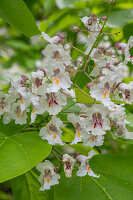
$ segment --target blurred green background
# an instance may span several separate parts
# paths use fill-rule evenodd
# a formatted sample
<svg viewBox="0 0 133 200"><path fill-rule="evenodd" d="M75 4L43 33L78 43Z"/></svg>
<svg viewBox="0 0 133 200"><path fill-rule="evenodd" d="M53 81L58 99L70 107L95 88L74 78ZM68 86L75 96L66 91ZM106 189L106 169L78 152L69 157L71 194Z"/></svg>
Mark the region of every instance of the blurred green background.
<svg viewBox="0 0 133 200"><path fill-rule="evenodd" d="M83 27L80 20L84 16L89 16L90 13L94 13L99 17L106 15L109 7L108 3L101 0L47 0L24 0L24 1L32 13L40 30L45 32L51 36L58 34L64 34L68 41L71 37L71 41L75 47L76 46L82 50L84 45L78 42L77 37L81 37L74 32L72 32L72 26L78 26ZM0 18L0 89L3 89L8 84L8 80L6 76L9 71L11 72L18 73L28 72L36 70L36 62L43 58L41 51L45 48L46 44L39 35L29 38L18 32L12 27ZM107 40L113 45L118 41L124 42L128 41L129 36L133 35L133 0L116 0L111 12L109 19L107 23L106 31L111 33L120 32L117 36L108 37ZM109 153L119 153L124 154L128 153L133 154L132 145L128 144L120 143L109 136L107 136L104 146L100 148ZM8 182L0 184L0 200L6 200L13 199L11 189ZM133 105L127 107L127 113L130 113L129 116L130 121L133 122L133 118L131 113L133 113ZM72 50L72 59L76 59L80 55L78 51ZM128 77L132 77L132 72L133 66L130 64ZM133 128L130 124L130 129L133 129Z"/></svg>

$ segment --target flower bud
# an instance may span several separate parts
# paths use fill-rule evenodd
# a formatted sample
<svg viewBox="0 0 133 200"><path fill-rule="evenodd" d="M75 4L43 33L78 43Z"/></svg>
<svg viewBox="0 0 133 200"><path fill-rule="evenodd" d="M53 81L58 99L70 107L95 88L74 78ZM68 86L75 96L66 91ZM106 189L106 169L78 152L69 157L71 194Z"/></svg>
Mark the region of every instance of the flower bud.
<svg viewBox="0 0 133 200"><path fill-rule="evenodd" d="M107 18L107 16L103 16L102 15L101 20L105 21Z"/></svg>
<svg viewBox="0 0 133 200"><path fill-rule="evenodd" d="M68 154L64 154L63 156L63 160L62 160L64 164L64 170L66 177L71 178L72 176L72 170L74 169L75 159L74 159L70 156Z"/></svg>
<svg viewBox="0 0 133 200"><path fill-rule="evenodd" d="M73 32L74 30L75 32L80 30L80 28L76 26L73 26L72 28Z"/></svg>
<svg viewBox="0 0 133 200"><path fill-rule="evenodd" d="M92 83L87 83L86 87L89 89L91 89L89 88L95 85Z"/></svg>

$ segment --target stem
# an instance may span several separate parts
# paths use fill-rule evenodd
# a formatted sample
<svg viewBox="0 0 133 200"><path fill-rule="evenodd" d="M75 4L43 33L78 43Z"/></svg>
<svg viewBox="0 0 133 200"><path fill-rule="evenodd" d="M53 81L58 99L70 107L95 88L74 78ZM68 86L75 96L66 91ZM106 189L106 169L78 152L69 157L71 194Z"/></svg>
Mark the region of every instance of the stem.
<svg viewBox="0 0 133 200"><path fill-rule="evenodd" d="M83 52L79 49L72 45L72 43L70 39L69 37L70 43L66 40L66 41L70 46L84 55L85 55L84 52Z"/></svg>
<svg viewBox="0 0 133 200"><path fill-rule="evenodd" d="M97 38L90 51L88 55L87 54L87 59L89 57L91 53L97 42L102 33L103 29L104 28L110 14L111 8L112 8L112 4L110 4L110 5L107 16L106 20L105 20L103 25L100 31L98 36L97 37Z"/></svg>
<svg viewBox="0 0 133 200"><path fill-rule="evenodd" d="M90 74L87 74L84 70L84 74L92 81L94 80L88 75Z"/></svg>
<svg viewBox="0 0 133 200"><path fill-rule="evenodd" d="M54 148L52 149L62 157L62 155L59 151Z"/></svg>
<svg viewBox="0 0 133 200"><path fill-rule="evenodd" d="M53 150L52 151L52 152L54 155L59 161L60 162L62 162L62 160L60 160L58 156L57 156Z"/></svg>
<svg viewBox="0 0 133 200"><path fill-rule="evenodd" d="M67 111L62 112L65 113L70 113L81 114L85 114L87 112L73 112L69 111L71 112Z"/></svg>
<svg viewBox="0 0 133 200"><path fill-rule="evenodd" d="M101 153L100 149L96 146L95 147L99 153Z"/></svg>
<svg viewBox="0 0 133 200"><path fill-rule="evenodd" d="M90 98L90 96L80 88L77 84L73 82L73 83L82 93L86 95Z"/></svg>
<svg viewBox="0 0 133 200"><path fill-rule="evenodd" d="M53 82L48 78L47 74L46 76L47 80L51 83Z"/></svg>

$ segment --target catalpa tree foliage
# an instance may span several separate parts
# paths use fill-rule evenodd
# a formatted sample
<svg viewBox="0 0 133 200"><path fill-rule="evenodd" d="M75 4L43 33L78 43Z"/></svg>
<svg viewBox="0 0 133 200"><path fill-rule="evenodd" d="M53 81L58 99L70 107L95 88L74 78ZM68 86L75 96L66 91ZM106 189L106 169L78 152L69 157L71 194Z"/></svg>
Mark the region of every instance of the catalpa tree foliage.
<svg viewBox="0 0 133 200"><path fill-rule="evenodd" d="M18 76L8 73L8 77L10 81L10 86L7 93L0 91L0 114L1 118L0 149L1 155L0 162L2 170L0 178L1 182L8 180L23 174L27 171L34 167L33 173L36 180L32 180L28 187L32 187L33 182L39 185L38 192L46 196L45 190L54 191L54 195L53 199L62 198L65 200L71 196L73 191L79 193L79 189L75 185L79 186L78 179L82 180L82 184L79 188L83 198L74 196L70 199L88 199L87 193L94 193L99 191L99 199L126 199L126 196L122 198L120 191L121 188L125 188L123 196L129 190L127 186L131 180L124 177L127 172L119 173L120 168L124 169L126 165L130 165L130 158L126 159L118 156L103 155L99 147L103 146L107 134L111 135L115 140L132 142L133 134L127 127L130 123L127 119L127 115L126 106L133 103L133 81L124 82L125 71L129 62L133 64L133 57L132 53L133 41L133 36L129 37L128 43L118 42L108 48L98 39L102 36L112 37L112 34L117 36L119 32L110 34L104 31L109 16L114 2L108 0L109 6L108 16L103 16L99 19L94 13L79 19L83 24L84 29L73 25L72 31L79 35L79 44L84 37L85 43L83 52L75 46L62 35L58 35L51 37L43 31L40 36L47 44L46 48L42 51L43 59L38 61L35 66L37 70L28 74L25 73ZM119 187L118 191L120 196L115 198L114 193L111 188L109 181L111 176L114 176L117 181L112 182L112 187L116 187L118 179L122 178L123 182ZM80 74L84 74L89 81L85 88L81 88L75 80ZM80 57L76 60L72 60L71 55L72 48L80 53ZM11 164L10 170L4 173L4 169L8 169L9 161ZM15 178L11 181L13 189L15 186ZM88 197L93 200L96 196L93 194ZM132 194L128 194L127 199L131 199ZM97 187L102 188L103 195ZM68 190L69 194L65 194L65 188ZM112 164L107 165L107 161ZM103 177L104 172L107 177ZM12 132L16 133L14 136ZM107 184L105 178L107 179Z"/></svg>

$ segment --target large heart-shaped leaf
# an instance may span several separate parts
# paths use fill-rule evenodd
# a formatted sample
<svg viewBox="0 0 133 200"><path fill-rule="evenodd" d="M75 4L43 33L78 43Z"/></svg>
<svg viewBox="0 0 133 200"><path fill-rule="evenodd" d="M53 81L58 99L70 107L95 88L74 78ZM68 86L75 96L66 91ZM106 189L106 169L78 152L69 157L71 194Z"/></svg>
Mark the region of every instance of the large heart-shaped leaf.
<svg viewBox="0 0 133 200"><path fill-rule="evenodd" d="M15 121L13 120L9 123L8 124L4 124L2 118L0 120L0 132L1 132L7 136L9 136L19 133L19 131L20 131L26 127L28 123L27 121L27 124L19 125L20 124L15 124Z"/></svg>
<svg viewBox="0 0 133 200"><path fill-rule="evenodd" d="M97 174L100 175L100 178L94 178L87 175L81 178L76 176L76 169L73 173L72 178L66 178L62 172L61 174L61 178L59 181L59 185L52 186L50 191L39 192L39 185L37 182L37 175L31 171L23 175L12 180L11 181L12 186L15 197L16 200L21 200L19 193L23 198L21 199L26 199L30 193L30 200L35 200L35 196L37 200L45 199L56 200L62 199L60 200L88 200L86 199L93 200L132 200L133 194L133 161L132 157L116 155L101 155L99 154L91 159L90 162L91 169ZM21 185L26 186L21 190ZM37 196L40 197L41 198L37 198Z"/></svg>
<svg viewBox="0 0 133 200"><path fill-rule="evenodd" d="M96 174L100 175L100 178L95 178L87 176L81 178L76 176L74 173L71 179L69 179L63 176L63 177L60 181L59 185L55 186L54 196L54 200L57 200L61 198L63 200L88 200L86 199L93 200L97 200L95 199L102 200L132 200L133 198L133 159L130 157L121 156L117 155L98 155L94 157L90 160L90 165L92 169Z"/></svg>
<svg viewBox="0 0 133 200"><path fill-rule="evenodd" d="M51 145L47 144L46 141L42 140L39 136L37 132L26 132L28 133L24 133L17 135L15 135L8 137L6 135L0 134L0 182L2 182L20 175L24 173L35 166L37 164L47 157L51 151Z"/></svg>
<svg viewBox="0 0 133 200"><path fill-rule="evenodd" d="M1 0L0 3L0 17L1 17L8 23L18 30L20 32L24 34L29 37L32 36L39 34L40 32L31 13L27 7L23 0Z"/></svg>
<svg viewBox="0 0 133 200"><path fill-rule="evenodd" d="M111 11L108 21L107 20L107 25L111 28L120 28L126 25L128 22L132 21L133 18L133 14L132 9L119 9L121 10L117 10ZM108 14L106 13L101 13L100 12L99 17Z"/></svg>
<svg viewBox="0 0 133 200"><path fill-rule="evenodd" d="M46 192L39 191L40 185L37 179L39 178L33 170L31 170L22 175L13 179L10 181L13 193L15 200L46 200L50 200L49 198L49 194L50 193Z"/></svg>

